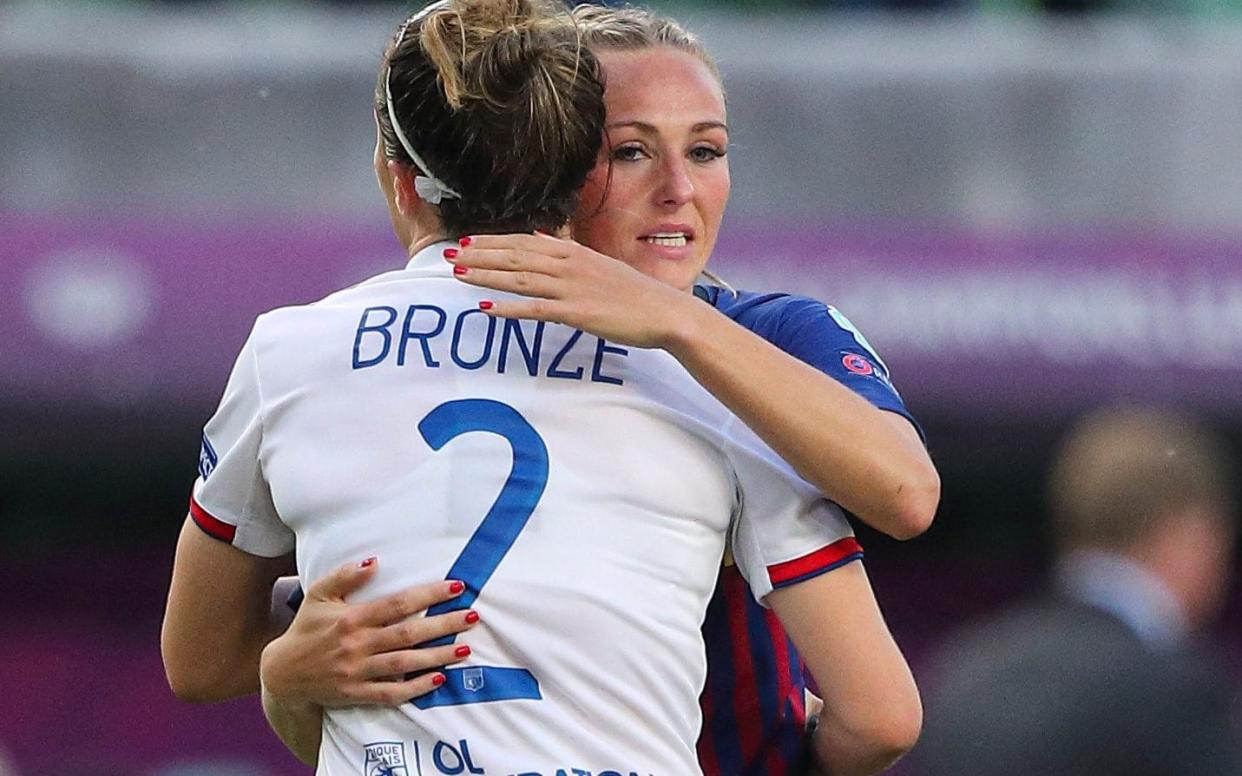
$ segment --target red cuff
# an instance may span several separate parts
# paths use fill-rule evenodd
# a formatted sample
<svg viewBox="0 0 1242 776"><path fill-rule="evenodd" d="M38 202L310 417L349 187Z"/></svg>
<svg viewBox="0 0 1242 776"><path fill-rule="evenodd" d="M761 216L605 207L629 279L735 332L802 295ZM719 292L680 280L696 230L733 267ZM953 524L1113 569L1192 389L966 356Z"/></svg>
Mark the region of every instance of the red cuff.
<svg viewBox="0 0 1242 776"><path fill-rule="evenodd" d="M233 542L236 532L236 526L221 521L211 515L202 508L193 497L191 497L189 507L190 516L198 527L211 537L229 544Z"/></svg>
<svg viewBox="0 0 1242 776"><path fill-rule="evenodd" d="M790 585L831 570L854 560L862 558L864 550L853 536L844 538L802 557L777 564L768 567L769 578L774 590Z"/></svg>

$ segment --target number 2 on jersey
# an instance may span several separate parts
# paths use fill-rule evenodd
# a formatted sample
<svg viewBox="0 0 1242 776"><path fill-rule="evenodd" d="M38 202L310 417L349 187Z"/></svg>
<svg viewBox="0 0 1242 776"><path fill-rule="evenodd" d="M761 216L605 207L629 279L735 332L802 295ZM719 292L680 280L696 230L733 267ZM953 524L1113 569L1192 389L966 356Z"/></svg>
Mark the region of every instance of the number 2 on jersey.
<svg viewBox="0 0 1242 776"><path fill-rule="evenodd" d="M467 588L459 597L428 608L427 617L470 607L516 540L542 496L548 479L548 454L543 440L530 424L511 406L488 399L463 399L440 404L417 425L422 437L437 452L457 436L478 431L494 433L506 439L512 448L513 462L510 473L496 500L451 567L446 578L462 581ZM411 700L419 709L515 699L541 700L538 682L530 671L521 668L486 666L444 668L445 683L433 692ZM456 637L451 635L419 645L427 647L452 643Z"/></svg>

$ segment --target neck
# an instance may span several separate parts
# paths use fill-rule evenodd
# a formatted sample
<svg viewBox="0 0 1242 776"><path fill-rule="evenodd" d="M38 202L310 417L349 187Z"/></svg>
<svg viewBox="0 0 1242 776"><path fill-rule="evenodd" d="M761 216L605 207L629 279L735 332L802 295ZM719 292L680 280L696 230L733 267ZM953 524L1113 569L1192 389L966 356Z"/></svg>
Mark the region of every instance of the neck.
<svg viewBox="0 0 1242 776"><path fill-rule="evenodd" d="M429 246L435 243L450 239L447 235L442 232L428 233L418 237L413 237L406 247L407 256L412 257L420 251Z"/></svg>
<svg viewBox="0 0 1242 776"><path fill-rule="evenodd" d="M431 208L423 207L405 217L400 239L406 250L407 257L412 257L421 250L437 242L451 239L437 216L430 212Z"/></svg>

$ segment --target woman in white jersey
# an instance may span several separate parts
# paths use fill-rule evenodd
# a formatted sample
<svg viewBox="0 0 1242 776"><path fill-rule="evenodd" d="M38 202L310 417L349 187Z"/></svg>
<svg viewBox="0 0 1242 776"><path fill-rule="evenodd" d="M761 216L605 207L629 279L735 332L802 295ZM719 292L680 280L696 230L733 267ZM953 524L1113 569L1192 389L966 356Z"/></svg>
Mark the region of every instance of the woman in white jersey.
<svg viewBox="0 0 1242 776"><path fill-rule="evenodd" d="M568 254L562 253L563 249L558 243L551 245L536 245L532 246L537 254L541 251L556 258L560 258ZM710 240L706 230L710 227L711 233L710 238L714 238L715 223L704 224L704 231L700 233L699 238L701 241L702 249L700 253L704 259L710 246ZM631 341L635 344L645 345L646 344L661 344L659 343L642 339L643 334L639 331L639 336L635 337L633 333L629 333L617 332L625 339ZM715 390L722 391L727 395L729 390L727 383L724 385L710 385L711 376L698 372L696 376ZM882 512L884 508L889 507L892 502L882 504L882 506L865 510L866 516L876 518L878 512ZM477 260L483 256L475 256L472 262L472 266L476 268L487 267L488 265L486 261ZM755 426L761 430L765 428L765 419L761 417L756 421L748 418ZM438 655L436 659L439 662L448 662L449 655ZM773 349L758 342L758 351L769 350ZM590 322L596 329L600 326L603 319L590 321ZM403 225L394 214L394 222L398 227L399 233ZM633 278L622 278L625 282L629 283L631 287L635 287ZM747 342L742 345L748 348L755 348L755 343L751 342ZM896 512L900 513L899 517L905 518L907 514L902 512L902 508L898 508ZM910 531L903 531L901 528L894 530L894 533L907 533ZM463 279L474 280L469 277L469 272L462 276ZM480 272L474 277L483 279L483 273ZM854 417L855 428L857 428L858 418ZM507 312L516 312L518 308L512 308ZM796 461L797 455L791 455L790 458ZM778 367L784 369L787 365L782 364ZM639 291L645 290L641 286L637 286ZM390 202L399 198L393 197ZM804 421L806 416L803 413L802 417ZM876 522L883 522L882 520L876 519ZM694 369L691 364L686 365ZM723 208L723 199L720 204ZM862 503L860 500L855 503ZM464 267L466 262L462 262ZM898 488L899 493L902 488ZM395 668L390 665L390 669ZM383 179L382 173L380 178ZM814 656L808 655L809 658ZM729 336L726 332L725 336ZM811 664L814 664L814 659Z"/></svg>

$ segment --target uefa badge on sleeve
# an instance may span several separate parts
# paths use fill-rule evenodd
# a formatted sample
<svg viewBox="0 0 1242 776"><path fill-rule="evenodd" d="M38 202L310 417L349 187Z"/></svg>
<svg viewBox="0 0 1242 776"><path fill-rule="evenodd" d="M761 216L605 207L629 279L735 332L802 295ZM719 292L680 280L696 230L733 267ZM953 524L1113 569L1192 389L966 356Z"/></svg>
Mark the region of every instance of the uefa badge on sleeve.
<svg viewBox="0 0 1242 776"><path fill-rule="evenodd" d="M365 745L364 752L363 776L409 776L406 764L404 742L377 742Z"/></svg>

